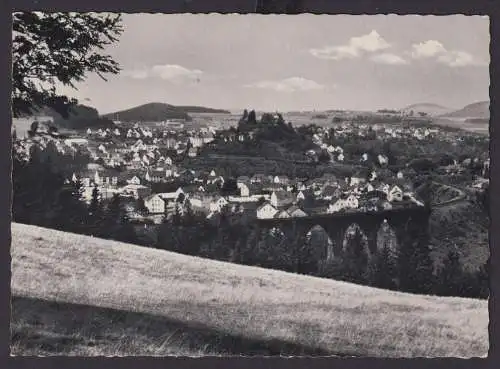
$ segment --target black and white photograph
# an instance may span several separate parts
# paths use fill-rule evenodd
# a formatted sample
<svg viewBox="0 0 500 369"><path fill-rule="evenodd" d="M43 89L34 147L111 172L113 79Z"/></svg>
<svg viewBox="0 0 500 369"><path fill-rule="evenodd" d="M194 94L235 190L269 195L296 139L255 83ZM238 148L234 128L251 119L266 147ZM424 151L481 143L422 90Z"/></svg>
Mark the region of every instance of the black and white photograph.
<svg viewBox="0 0 500 369"><path fill-rule="evenodd" d="M486 358L489 350L489 299L490 57L490 21L487 16L363 15L313 15L13 12L12 17L12 183L10 356L300 357L457 358Z"/></svg>

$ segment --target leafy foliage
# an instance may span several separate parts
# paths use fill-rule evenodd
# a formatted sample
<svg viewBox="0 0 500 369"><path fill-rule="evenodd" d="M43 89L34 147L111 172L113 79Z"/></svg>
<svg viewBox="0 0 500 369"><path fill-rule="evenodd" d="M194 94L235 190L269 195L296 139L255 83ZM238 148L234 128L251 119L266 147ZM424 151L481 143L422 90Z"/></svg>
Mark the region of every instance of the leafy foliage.
<svg viewBox="0 0 500 369"><path fill-rule="evenodd" d="M18 12L13 14L13 81L12 104L14 117L31 114L42 107L50 107L63 116L67 118L69 108L77 103L75 99L59 94L56 87L60 84L71 87L75 87L75 82L84 81L88 72L94 72L105 80L105 74L115 74L119 72L119 65L110 56L101 54L103 48L117 41L119 36L122 32L121 16L115 14Z"/></svg>

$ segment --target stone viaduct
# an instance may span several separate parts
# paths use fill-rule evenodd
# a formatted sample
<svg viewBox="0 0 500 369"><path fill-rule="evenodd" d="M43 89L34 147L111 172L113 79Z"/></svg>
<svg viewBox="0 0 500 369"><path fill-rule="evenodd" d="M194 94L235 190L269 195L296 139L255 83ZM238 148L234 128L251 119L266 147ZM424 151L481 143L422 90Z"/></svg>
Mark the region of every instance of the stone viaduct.
<svg viewBox="0 0 500 369"><path fill-rule="evenodd" d="M358 225L367 238L370 254L376 253L378 232L385 220L390 226L395 234L398 246L405 245L410 246L416 242L423 242L428 243L429 237L429 220L431 209L427 207L420 207L416 206L386 210L378 212L363 212L321 214L303 217L258 219L257 224L260 229L280 229L287 239L299 239L305 236L314 226L320 226L325 230L333 244L333 252L335 256L342 251L345 234L348 228L353 224ZM321 257L326 260L326 249Z"/></svg>

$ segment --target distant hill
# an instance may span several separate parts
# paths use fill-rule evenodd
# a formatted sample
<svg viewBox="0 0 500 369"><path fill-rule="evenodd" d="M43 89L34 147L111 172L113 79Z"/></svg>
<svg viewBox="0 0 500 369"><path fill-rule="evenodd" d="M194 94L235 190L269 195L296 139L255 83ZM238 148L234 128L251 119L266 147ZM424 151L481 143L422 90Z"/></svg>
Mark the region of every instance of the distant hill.
<svg viewBox="0 0 500 369"><path fill-rule="evenodd" d="M59 128L76 129L85 129L90 127L95 128L112 128L115 126L112 120L106 118L100 117L98 111L94 108L84 105L75 105L69 109L69 117L66 119L54 110L47 107L40 108L38 111L34 111L32 116L26 118L32 121L45 118L46 117L51 117L55 126Z"/></svg>
<svg viewBox="0 0 500 369"><path fill-rule="evenodd" d="M231 112L227 110L221 109L216 109L204 107L196 106L175 106L178 108L182 110L187 113L206 113L227 114L231 114Z"/></svg>
<svg viewBox="0 0 500 369"><path fill-rule="evenodd" d="M171 119L184 119L190 122L191 118L186 112L180 108L169 104L161 103L149 103L129 109L111 113L104 115L104 117L112 119L117 119L123 122L131 122L142 121L159 122Z"/></svg>
<svg viewBox="0 0 500 369"><path fill-rule="evenodd" d="M445 114L454 110L437 104L429 103L419 103L417 104L413 104L406 107L402 109L402 112L408 113L412 111L416 114L420 113L424 113L430 116L437 116Z"/></svg>
<svg viewBox="0 0 500 369"><path fill-rule="evenodd" d="M489 119L490 115L489 109L490 101L482 101L480 102L472 103L459 110L448 113L443 115L444 117L457 118L474 118Z"/></svg>

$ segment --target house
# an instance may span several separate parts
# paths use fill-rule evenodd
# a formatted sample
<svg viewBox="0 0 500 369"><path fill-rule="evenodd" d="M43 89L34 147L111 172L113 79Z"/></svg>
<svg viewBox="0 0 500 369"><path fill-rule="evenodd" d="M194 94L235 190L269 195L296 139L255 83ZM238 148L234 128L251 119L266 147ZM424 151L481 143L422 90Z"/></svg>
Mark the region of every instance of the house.
<svg viewBox="0 0 500 369"><path fill-rule="evenodd" d="M403 199L403 192L401 188L398 186L396 185L392 187L388 193L387 200L390 202L398 201L402 201Z"/></svg>
<svg viewBox="0 0 500 369"><path fill-rule="evenodd" d="M247 176L239 176L236 181L238 183L244 183L246 184L251 183L251 179Z"/></svg>
<svg viewBox="0 0 500 369"><path fill-rule="evenodd" d="M374 199L379 200L387 200L387 193L379 190L374 190L366 192L363 196L362 196L364 200L370 200Z"/></svg>
<svg viewBox="0 0 500 369"><path fill-rule="evenodd" d="M303 217L307 216L307 213L306 213L296 205L293 205L286 210L288 214L292 217Z"/></svg>
<svg viewBox="0 0 500 369"><path fill-rule="evenodd" d="M125 195L127 196L131 196L137 199L140 197L144 198L148 196L151 192L151 190L149 187L138 184L129 184L121 188L121 192Z"/></svg>
<svg viewBox="0 0 500 369"><path fill-rule="evenodd" d="M216 200L211 203L210 204L210 208L209 208L211 212L221 212L222 209L227 205L228 205L228 201L224 198L225 197L219 196Z"/></svg>
<svg viewBox="0 0 500 369"><path fill-rule="evenodd" d="M376 199L369 199L368 201L364 202L364 203L360 208L361 211L368 212L375 212L379 210L378 204L378 200Z"/></svg>
<svg viewBox="0 0 500 369"><path fill-rule="evenodd" d="M334 213L339 212L347 207L346 201L343 199L338 199L329 205L327 209L327 213Z"/></svg>
<svg viewBox="0 0 500 369"><path fill-rule="evenodd" d="M163 199L169 203L174 202L178 202L181 198L185 199L186 198L186 194L185 193L181 187L179 187L175 192L163 193L159 193L158 195Z"/></svg>
<svg viewBox="0 0 500 369"><path fill-rule="evenodd" d="M189 137L189 141L193 148L197 148L203 146L203 139L201 137L197 137L197 136L195 137Z"/></svg>
<svg viewBox="0 0 500 369"><path fill-rule="evenodd" d="M258 219L269 219L274 218L274 217L278 211L274 206L267 202L266 202L256 209L256 214Z"/></svg>
<svg viewBox="0 0 500 369"><path fill-rule="evenodd" d="M288 177L284 176L274 176L273 181L274 184L280 184L285 185L289 183L289 181Z"/></svg>
<svg viewBox="0 0 500 369"><path fill-rule="evenodd" d="M167 165L172 165L173 163L172 159L169 157L168 157L164 159L164 163Z"/></svg>
<svg viewBox="0 0 500 369"><path fill-rule="evenodd" d="M350 176L348 184L351 186L356 186L360 185L360 184L365 182L365 179L359 175L356 175L351 177Z"/></svg>
<svg viewBox="0 0 500 369"><path fill-rule="evenodd" d="M289 205L294 201L294 199L293 195L285 191L279 190L281 191L275 191L271 194L270 201L271 205L277 208L280 207L284 206Z"/></svg>
<svg viewBox="0 0 500 369"><path fill-rule="evenodd" d="M385 183L381 183L377 188L377 190L384 192L384 193L389 194L390 187L389 185Z"/></svg>
<svg viewBox="0 0 500 369"><path fill-rule="evenodd" d="M363 187L362 185L361 191L364 192L368 193L373 191L375 190L374 186L370 183L366 183Z"/></svg>
<svg viewBox="0 0 500 369"><path fill-rule="evenodd" d="M191 147L188 151L188 156L191 157L196 157L198 153L196 148L195 147Z"/></svg>
<svg viewBox="0 0 500 369"><path fill-rule="evenodd" d="M237 187L240 191L240 196L245 197L249 196L250 195L250 191L248 186L245 183L241 182L237 182Z"/></svg>
<svg viewBox="0 0 500 369"><path fill-rule="evenodd" d="M141 183L141 181L139 177L138 176L134 176L129 180L127 180L127 183L135 185L140 185Z"/></svg>
<svg viewBox="0 0 500 369"><path fill-rule="evenodd" d="M166 208L166 204L164 199L158 194L153 194L149 196L148 196L144 199L144 203L150 214L161 214L165 213Z"/></svg>
<svg viewBox="0 0 500 369"><path fill-rule="evenodd" d="M256 174L255 174L251 177L250 182L252 184L260 184L265 183L268 181L266 176L263 174L258 173Z"/></svg>
<svg viewBox="0 0 500 369"><path fill-rule="evenodd" d="M353 195L349 195L345 201L346 207L353 209L357 209L359 206L359 201L357 197Z"/></svg>
<svg viewBox="0 0 500 369"><path fill-rule="evenodd" d="M289 218L291 217L289 213L288 214L287 210L283 210L281 211L280 211L273 217L278 218Z"/></svg>
<svg viewBox="0 0 500 369"><path fill-rule="evenodd" d="M171 165L164 168L165 172L165 176L168 177L177 177L178 175L177 168Z"/></svg>
<svg viewBox="0 0 500 369"><path fill-rule="evenodd" d="M338 196L339 194L338 188L330 185L326 185L321 191L321 198L327 200L332 200L332 198Z"/></svg>
<svg viewBox="0 0 500 369"><path fill-rule="evenodd" d="M377 158L379 163L381 166L389 164L388 163L388 157L385 155L379 154Z"/></svg>
<svg viewBox="0 0 500 369"><path fill-rule="evenodd" d="M296 197L296 200L297 202L305 200L305 195L303 191L299 191L299 192Z"/></svg>
<svg viewBox="0 0 500 369"><path fill-rule="evenodd" d="M193 209L201 211L210 211L210 204L215 201L215 197L211 195L199 192L194 194L189 198L190 203L193 208Z"/></svg>

